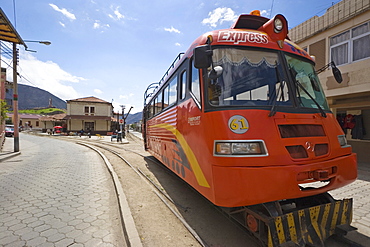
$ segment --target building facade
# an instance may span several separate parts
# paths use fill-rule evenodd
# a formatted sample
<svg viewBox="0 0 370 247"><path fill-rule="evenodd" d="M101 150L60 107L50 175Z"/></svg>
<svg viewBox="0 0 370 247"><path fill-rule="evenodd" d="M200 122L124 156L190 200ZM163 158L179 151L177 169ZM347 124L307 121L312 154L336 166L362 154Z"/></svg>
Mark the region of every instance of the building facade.
<svg viewBox="0 0 370 247"><path fill-rule="evenodd" d="M75 99L71 100L67 100L67 114L65 118L67 122L67 132L77 132L83 130L86 132L90 130L95 134L106 134L111 131L111 123L113 107L111 103L94 97L87 97L83 98Z"/></svg>
<svg viewBox="0 0 370 247"><path fill-rule="evenodd" d="M370 159L370 138L370 0L344 0L329 8L323 16L316 16L293 28L289 32L290 39L304 49L311 55L315 56L316 68L318 70L333 61L340 70L342 74L342 83L337 83L330 69L326 69L318 75L324 89L331 109L336 116L339 122L347 136L348 142L353 146L353 151L357 153L359 162L368 162Z"/></svg>

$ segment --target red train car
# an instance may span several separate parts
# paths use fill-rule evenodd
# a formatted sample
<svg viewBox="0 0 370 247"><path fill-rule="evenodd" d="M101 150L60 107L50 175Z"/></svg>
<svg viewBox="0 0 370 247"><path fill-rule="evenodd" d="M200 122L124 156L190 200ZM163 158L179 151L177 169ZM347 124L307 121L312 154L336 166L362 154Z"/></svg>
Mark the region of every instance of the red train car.
<svg viewBox="0 0 370 247"><path fill-rule="evenodd" d="M345 136L329 107L314 66L314 61L306 51L289 41L287 21L284 16L278 15L271 19L256 15L241 15L231 28L209 32L196 39L186 53L179 55L158 84L149 86L145 94L145 101L143 125L145 148L155 157L214 204L224 208L228 213L238 215L239 221L268 246L275 246L287 242L320 244L340 226L350 226L353 201L349 200L336 201L325 192L347 185L357 178L356 156L346 142ZM315 226L312 233L306 234L297 222L308 216ZM310 214L314 207L318 215L328 215L324 222L314 222ZM295 233L290 232L289 217L297 218ZM341 78L339 70L331 63L335 77L339 82ZM281 230L277 226L278 220L287 221ZM331 211L342 215L331 224L334 220ZM266 217L260 217L261 213L255 211L262 211Z"/></svg>

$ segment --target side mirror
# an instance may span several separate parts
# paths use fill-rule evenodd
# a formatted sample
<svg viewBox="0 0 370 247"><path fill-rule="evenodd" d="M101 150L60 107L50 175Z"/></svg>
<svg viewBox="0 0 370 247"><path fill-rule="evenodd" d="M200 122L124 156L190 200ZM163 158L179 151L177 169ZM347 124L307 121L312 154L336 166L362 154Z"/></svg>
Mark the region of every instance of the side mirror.
<svg viewBox="0 0 370 247"><path fill-rule="evenodd" d="M340 71L336 66L334 62L331 62L332 72L335 79L338 83L341 83L343 81L341 72Z"/></svg>
<svg viewBox="0 0 370 247"><path fill-rule="evenodd" d="M203 68L207 68L211 66L212 62L212 59L213 51L211 50L209 45L201 45L203 46L199 46L194 49L194 66L199 69Z"/></svg>
<svg viewBox="0 0 370 247"><path fill-rule="evenodd" d="M336 66L334 62L333 61L331 62L315 72L318 74L322 72L328 68L330 67L332 68L332 72L335 79L338 83L341 83L343 81L342 76L340 71Z"/></svg>

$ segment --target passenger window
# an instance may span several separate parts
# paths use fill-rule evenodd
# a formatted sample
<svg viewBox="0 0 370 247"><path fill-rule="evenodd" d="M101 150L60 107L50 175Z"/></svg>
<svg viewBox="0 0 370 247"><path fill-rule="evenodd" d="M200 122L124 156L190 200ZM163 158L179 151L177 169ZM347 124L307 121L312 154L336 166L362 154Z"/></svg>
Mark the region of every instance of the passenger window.
<svg viewBox="0 0 370 247"><path fill-rule="evenodd" d="M150 105L149 108L149 118L153 117L154 113L154 107L155 101L153 100Z"/></svg>
<svg viewBox="0 0 370 247"><path fill-rule="evenodd" d="M191 89L190 89L192 93L196 99L199 103L201 102L200 91L199 70L194 67L194 62L192 62L193 66L192 67L192 76L191 85Z"/></svg>
<svg viewBox="0 0 370 247"><path fill-rule="evenodd" d="M163 108L162 103L162 92L160 92L156 98L155 103L156 101L155 108L156 106L155 113L157 113L161 112Z"/></svg>
<svg viewBox="0 0 370 247"><path fill-rule="evenodd" d="M170 89L169 85L164 89L163 93L164 92L163 108L165 108L169 106L169 87Z"/></svg>
<svg viewBox="0 0 370 247"><path fill-rule="evenodd" d="M181 76L180 87L180 99L184 99L186 94L186 71L184 71Z"/></svg>
<svg viewBox="0 0 370 247"><path fill-rule="evenodd" d="M171 105L175 103L177 99L177 77L174 77L169 84L169 105Z"/></svg>

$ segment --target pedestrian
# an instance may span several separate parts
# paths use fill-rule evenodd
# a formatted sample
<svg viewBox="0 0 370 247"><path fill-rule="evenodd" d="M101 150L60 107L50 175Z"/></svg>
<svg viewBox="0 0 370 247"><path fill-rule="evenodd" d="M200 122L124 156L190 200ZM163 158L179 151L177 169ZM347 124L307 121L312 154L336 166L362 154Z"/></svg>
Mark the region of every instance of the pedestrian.
<svg viewBox="0 0 370 247"><path fill-rule="evenodd" d="M122 131L120 130L117 135L117 142L120 142L118 141L122 142Z"/></svg>
<svg viewBox="0 0 370 247"><path fill-rule="evenodd" d="M82 137L83 133L84 135L84 130L82 129L81 128L79 136Z"/></svg>

